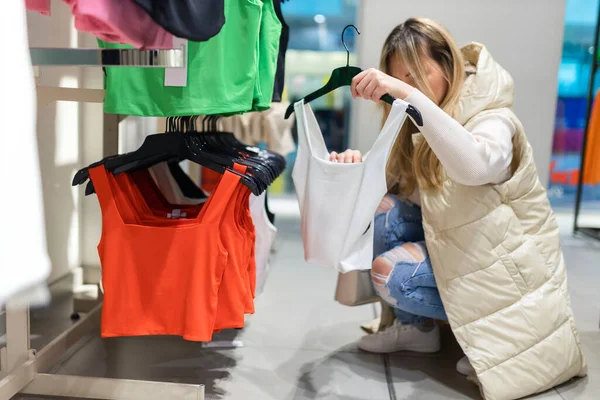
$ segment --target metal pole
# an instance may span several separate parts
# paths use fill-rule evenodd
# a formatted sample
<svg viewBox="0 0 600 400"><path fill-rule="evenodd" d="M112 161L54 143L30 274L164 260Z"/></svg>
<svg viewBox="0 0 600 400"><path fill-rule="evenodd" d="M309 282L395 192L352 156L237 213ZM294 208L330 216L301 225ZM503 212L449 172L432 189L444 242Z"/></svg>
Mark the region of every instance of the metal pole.
<svg viewBox="0 0 600 400"><path fill-rule="evenodd" d="M585 123L581 157L580 170L577 187L575 205L574 223L573 228L574 233L579 232L578 217L580 212L583 184L585 157L591 111L594 98L594 87L595 75L598 67L597 56L599 44L600 28L600 7L599 5L596 23L593 51L592 64L590 74L587 99L586 118Z"/></svg>

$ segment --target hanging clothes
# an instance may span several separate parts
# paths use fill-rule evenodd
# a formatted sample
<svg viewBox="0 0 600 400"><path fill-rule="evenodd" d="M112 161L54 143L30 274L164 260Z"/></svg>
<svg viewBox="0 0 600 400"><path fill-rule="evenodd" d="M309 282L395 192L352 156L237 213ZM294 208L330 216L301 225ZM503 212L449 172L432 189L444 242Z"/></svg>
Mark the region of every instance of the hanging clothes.
<svg viewBox="0 0 600 400"><path fill-rule="evenodd" d="M301 100L295 104L295 112L297 119L299 146L292 176L296 189L301 215L301 226L305 258L309 262L333 268L343 273L353 270L370 269L373 258L373 219L377 208L387 190L385 169L390 151L400 129L406 118L407 103L401 100L395 100L385 124L371 149L363 158L363 162L350 164L331 162L319 125L309 105Z"/></svg>
<svg viewBox="0 0 600 400"><path fill-rule="evenodd" d="M127 193L140 212L133 216L139 222L148 221L152 223L162 223L164 218L175 219L181 218L182 223L189 220L197 216L201 210L203 204L207 199L195 204L185 204L169 202L152 178L149 170L140 170L128 174L120 175L115 178L117 183L121 185L121 189L123 193Z"/></svg>
<svg viewBox="0 0 600 400"><path fill-rule="evenodd" d="M230 213L223 221L222 228L226 239L222 242L227 249L236 246L243 250L236 252L229 252L228 261L219 290L219 301L214 329L219 330L229 328L244 328L244 313L254 314L254 294L256 267L253 251L254 237L254 227L250 218L248 198L250 193L248 189L244 188L237 193L235 200L236 204L242 204L237 209L237 214ZM235 171L243 173L247 171L245 167L236 166ZM234 221L242 220L242 230Z"/></svg>
<svg viewBox="0 0 600 400"><path fill-rule="evenodd" d="M292 133L292 128L295 122L295 116L291 116L287 119L285 119L285 111L289 103L274 103L270 109L264 112L262 124L266 139L267 148L274 152L283 155L284 157L296 150L296 145Z"/></svg>
<svg viewBox="0 0 600 400"><path fill-rule="evenodd" d="M218 331L223 329L244 328L244 314L254 314L253 300L255 295L256 266L253 248L255 238L253 225L248 203L249 191L246 187L242 187L229 205L234 211L227 214L221 222L221 231L222 243L228 254L227 263L225 267L219 288L217 314L213 330ZM195 218L200 210L200 206L179 205L169 204L155 186L147 170L142 170L116 177L118 181L126 181L125 187L133 188L133 195L137 200L136 206L143 211L144 215L140 222L151 223L160 223L162 218L182 218L180 222L185 223L185 218ZM245 173L245 167L235 166L235 171ZM209 207L209 199L205 206Z"/></svg>
<svg viewBox="0 0 600 400"><path fill-rule="evenodd" d="M274 0L274 5L276 14L282 26L279 44L279 51L277 61L277 67L276 71L272 101L275 102L281 102L285 83L285 57L289 41L289 27L284 19L281 8L282 0Z"/></svg>
<svg viewBox="0 0 600 400"><path fill-rule="evenodd" d="M5 41L3 51L11 55L0 63L0 73L7 78L0 93L0 117L3 122L3 131L0 148L0 167L5 195L0 197L0 205L4 211L1 228L2 232L0 243L0 307L9 299L21 301L23 306L45 304L49 299L46 281L50 274L51 266L47 251L43 196L38 153L38 145L36 133L36 100L35 87L29 49L25 3L18 1L9 1L4 3L0 19L0 31L3 37L11 39ZM13 201L18 195L18 202Z"/></svg>
<svg viewBox="0 0 600 400"><path fill-rule="evenodd" d="M596 185L600 184L600 102L597 91L593 105L588 126L586 145L584 150L585 154L585 159L583 171L583 183L589 185Z"/></svg>
<svg viewBox="0 0 600 400"><path fill-rule="evenodd" d="M103 273L104 297L101 332L103 337L153 335L177 335L193 341L211 341L220 300L219 293L225 271L229 266L229 259L246 250L245 241L239 239L243 226L227 227L225 221L234 221L238 207L231 204L232 199L239 199L241 190L247 190L240 182L240 177L226 171L217 188L195 215L189 214L184 218L167 218L155 215L165 212L151 209L128 174L112 175L102 165L89 169L101 208L103 225L101 241L98 247ZM248 293L230 293L241 306L235 312L245 314ZM236 229L235 237L228 237ZM230 321L232 326L237 321Z"/></svg>
<svg viewBox="0 0 600 400"><path fill-rule="evenodd" d="M256 276L256 264L253 250L254 242L254 228L250 214L248 200L250 192L246 187L242 187L232 199L232 204L228 205L235 211L226 214L221 222L221 235L223 247L227 250L228 257L219 288L217 312L213 330L218 331L223 329L244 328L244 315L254 313L254 306L253 301ZM195 218L198 214L200 207L196 206L168 204L161 193L151 193L156 187L153 183L147 170L142 170L116 177L118 181L126 181L125 185L133 189L133 195L137 200L136 207L142 211L144 215L140 221L146 223L161 223L161 218L180 218L181 223L185 223L186 219ZM245 173L245 167L235 166L235 171ZM206 203L206 207L210 207L210 198Z"/></svg>
<svg viewBox="0 0 600 400"><path fill-rule="evenodd" d="M89 33L107 42L128 43L137 48L168 49L173 48L173 35L165 30L155 22L136 4L131 0L97 0L93 1L79 0L62 0L71 7L76 29L80 31Z"/></svg>
<svg viewBox="0 0 600 400"><path fill-rule="evenodd" d="M224 4L224 0L134 0L136 4L143 8L149 16L167 31L178 37L200 42L208 40L220 32L225 22Z"/></svg>
<svg viewBox="0 0 600 400"><path fill-rule="evenodd" d="M262 293L270 271L269 262L270 254L275 241L277 230L273 224L269 215L267 200L267 192L265 191L259 197L249 193L249 205L251 218L246 224L255 228L248 228L255 231L254 259L255 261L255 267L249 266L256 270L255 287L253 291L257 295ZM191 198L187 197L181 194L181 189L178 183L170 172L166 163L159 163L148 170L157 184L158 189L168 203L177 204L180 206L170 205L170 212L177 208L180 214L187 212L186 206L203 203L207 199ZM142 186L140 181L137 181L138 186ZM151 196L151 193L147 193L146 196ZM145 174L142 170L141 174Z"/></svg>
<svg viewBox="0 0 600 400"><path fill-rule="evenodd" d="M51 12L51 1L49 0L25 0L25 4L27 9L33 11L34 11L46 16L50 16Z"/></svg>
<svg viewBox="0 0 600 400"><path fill-rule="evenodd" d="M203 199L199 198L189 198L185 196L177 181L175 179L166 162L162 162L149 168L149 172L159 189L166 198L168 202L175 204L181 204L192 205L201 203L205 201L207 197L205 193Z"/></svg>
<svg viewBox="0 0 600 400"><path fill-rule="evenodd" d="M220 130L234 133L235 137L242 142L254 146L265 144L267 149L285 157L290 153L296 150L296 145L292 133L292 128L295 121L293 113L287 120L284 116L289 103L272 103L270 109L260 112L249 113L222 118L219 121Z"/></svg>
<svg viewBox="0 0 600 400"><path fill-rule="evenodd" d="M266 191L259 196L250 195L250 209L256 233L255 242L256 276L256 295L260 295L263 291L270 272L270 255L276 239L277 230L270 220L267 212Z"/></svg>
<svg viewBox="0 0 600 400"><path fill-rule="evenodd" d="M253 110L260 111L270 108L277 62L281 26L274 9L272 0L257 2L242 0L225 1L226 23L218 34L206 42L188 42L187 86L165 86L165 68L106 68L104 111L108 113L143 116L179 116L224 114L229 115ZM99 41L100 46L106 48L126 48L130 46Z"/></svg>

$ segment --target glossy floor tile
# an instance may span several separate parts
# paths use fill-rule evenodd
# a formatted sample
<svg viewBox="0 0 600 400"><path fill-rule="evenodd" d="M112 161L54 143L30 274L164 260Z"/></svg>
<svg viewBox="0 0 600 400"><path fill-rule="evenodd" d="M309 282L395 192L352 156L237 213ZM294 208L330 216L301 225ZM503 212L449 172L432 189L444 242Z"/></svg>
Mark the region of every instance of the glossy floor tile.
<svg viewBox="0 0 600 400"><path fill-rule="evenodd" d="M206 400L297 400L320 399L363 400L404 400L481 399L478 389L455 371L455 363L463 354L448 327L442 328L442 352L432 355L397 353L384 356L368 354L358 350L357 341L363 335L359 324L372 320L377 313L373 305L352 308L339 305L333 299L337 275L335 271L304 263L298 215L288 208L279 214L276 221L279 230L276 251L273 255L271 273L264 292L256 301L256 314L248 317L246 328L221 332L214 339L223 345L237 340L241 348L221 347L213 348L171 337L121 338L101 340L97 334L83 339L52 371L65 374L193 383L206 385ZM568 267L571 298L585 353L590 366L589 377L573 381L532 398L538 400L600 400L600 284L600 244L570 235L566 226L562 242ZM70 324L70 304L69 282L54 288L53 304L49 308L32 312L32 331L35 335L34 346L39 347L48 342ZM24 400L39 400L33 397L20 396Z"/></svg>
<svg viewBox="0 0 600 400"><path fill-rule="evenodd" d="M389 400L389 393L382 356L352 352L327 352L298 349L294 350L288 349L256 348L249 347L227 351L235 361L235 366L228 370L228 377L215 383L220 393L215 393L212 398L261 400L326 399L359 400L364 399Z"/></svg>
<svg viewBox="0 0 600 400"><path fill-rule="evenodd" d="M600 369L590 369L586 378L565 384L557 388L558 391L564 400L595 400L600 398Z"/></svg>

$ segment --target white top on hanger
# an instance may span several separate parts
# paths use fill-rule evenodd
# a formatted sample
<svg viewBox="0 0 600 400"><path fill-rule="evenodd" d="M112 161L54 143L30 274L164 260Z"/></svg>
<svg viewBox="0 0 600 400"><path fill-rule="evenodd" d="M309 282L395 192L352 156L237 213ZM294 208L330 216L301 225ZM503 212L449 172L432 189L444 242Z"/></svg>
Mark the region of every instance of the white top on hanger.
<svg viewBox="0 0 600 400"><path fill-rule="evenodd" d="M301 213L301 227L306 261L334 268L343 273L355 270L371 268L373 257L373 221L376 210L387 190L385 169L390 152L399 130L406 119L408 103L398 99L394 103L384 126L370 151L363 158L363 162L350 164L331 162L320 128L310 106L301 100L294 104L298 128L298 150L292 176L295 185Z"/></svg>
<svg viewBox="0 0 600 400"><path fill-rule="evenodd" d="M251 216L255 227L256 236L255 243L256 279L256 288L255 293L257 296L263 292L264 288L270 269L269 259L272 248L274 244L277 231L276 227L272 224L268 217L266 209L266 191L257 196L251 194L249 199Z"/></svg>

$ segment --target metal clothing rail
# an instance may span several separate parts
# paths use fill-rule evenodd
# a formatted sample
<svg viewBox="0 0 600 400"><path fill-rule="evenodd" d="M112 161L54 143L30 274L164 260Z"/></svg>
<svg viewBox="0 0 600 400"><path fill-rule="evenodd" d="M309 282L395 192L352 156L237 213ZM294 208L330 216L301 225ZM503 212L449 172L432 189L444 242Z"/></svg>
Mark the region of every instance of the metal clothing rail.
<svg viewBox="0 0 600 400"><path fill-rule="evenodd" d="M187 66L187 56L186 47L178 49L154 50L122 49L90 49L68 48L30 48L31 61L33 65L42 66L124 66L147 67L158 67L181 68Z"/></svg>
<svg viewBox="0 0 600 400"><path fill-rule="evenodd" d="M75 312L86 312L80 320L39 351L30 348L29 309L18 307L9 300L6 305L6 347L0 348L0 400L7 400L19 393L65 397L116 400L162 400L167 399L204 400L205 389L203 385L62 375L48 373L64 354L86 335L95 331L99 327L102 295L99 289L97 298L74 303ZM186 49L142 50L126 49L122 50L52 49L30 49L33 65L40 65L173 67L185 67L187 63ZM102 103L105 90L97 89L50 87L37 86L37 105L39 109L55 101L68 101ZM104 156L116 153L118 142L118 126L121 116L104 114L103 149Z"/></svg>

